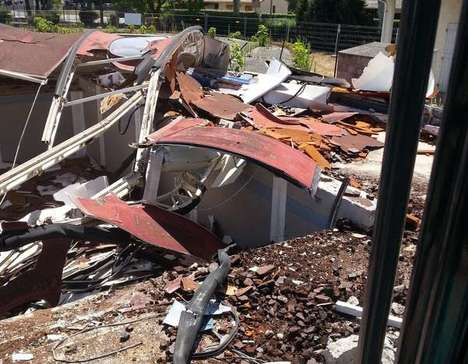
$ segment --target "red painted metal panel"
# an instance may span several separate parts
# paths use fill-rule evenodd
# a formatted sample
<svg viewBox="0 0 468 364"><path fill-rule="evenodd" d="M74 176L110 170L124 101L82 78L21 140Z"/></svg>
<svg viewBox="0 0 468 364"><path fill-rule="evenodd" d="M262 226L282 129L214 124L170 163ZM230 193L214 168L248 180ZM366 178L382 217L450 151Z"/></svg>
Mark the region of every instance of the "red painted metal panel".
<svg viewBox="0 0 468 364"><path fill-rule="evenodd" d="M301 152L290 147L276 140L251 131L233 129L218 127L201 127L193 126L166 133L156 132L147 138L155 144L166 144L189 145L212 148L235 154L254 161L262 165L276 173L283 176L292 182L302 187L308 188L312 187L317 168L316 163L310 158ZM196 119L192 119L194 123Z"/></svg>
<svg viewBox="0 0 468 364"><path fill-rule="evenodd" d="M156 246L184 254L190 254L207 259L211 257L218 249L224 246L216 236L201 226L179 215L167 211L154 206L138 204L134 205L129 205L114 195L108 195L100 199L95 200L89 199L78 199L77 205L85 214L97 219L114 225L128 232L139 239Z"/></svg>

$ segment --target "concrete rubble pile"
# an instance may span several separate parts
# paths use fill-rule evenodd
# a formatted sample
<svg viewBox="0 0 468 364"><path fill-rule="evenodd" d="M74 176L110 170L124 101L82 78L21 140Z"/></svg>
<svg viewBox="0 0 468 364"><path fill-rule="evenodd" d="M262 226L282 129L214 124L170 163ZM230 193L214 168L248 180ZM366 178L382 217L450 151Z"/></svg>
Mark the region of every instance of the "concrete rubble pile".
<svg viewBox="0 0 468 364"><path fill-rule="evenodd" d="M12 50L0 48L0 53L12 52L14 57L44 57L40 65L0 57L0 76L12 78L21 87L31 84L39 85L13 160L5 163L0 179L1 206L0 239L0 296L11 298L0 302L0 316L5 317L73 302L101 291L145 281L158 282L153 298L144 294L133 303L141 309L160 304L158 323L163 324L160 363L173 357L175 364L222 355L258 360L321 360L328 341L358 332L358 323L343 320L333 309L334 302L361 295L365 264L359 274L351 263L331 257L344 252L326 248L332 239L353 257L355 247L338 230L317 234L312 253L309 239L262 248L256 252L252 248L335 227L337 221L344 219L365 235L372 228L376 203L372 192L362 190L356 179L338 180L334 162L364 161L369 153L384 146L380 140L384 132L389 92L353 89L346 81L291 69L273 58L265 74L229 72L229 44L205 36L199 27L191 27L174 36L125 36L92 31L82 34L45 37L1 25L0 39L23 44ZM41 116L33 111L42 87L53 95L44 119L40 150L31 157L19 160L24 130ZM322 277L312 268L301 273L301 265L314 267L325 256L331 261L332 273ZM143 344L125 345L133 329L128 329L109 357ZM80 354L79 350L58 353L63 337L54 350L53 357ZM418 229L419 217L410 215L411 228ZM359 259L367 254L367 246L361 243ZM67 131L70 115L73 122L73 133ZM199 339L199 333L208 331L213 335ZM54 50L44 55L41 45ZM89 120L89 104L96 120Z"/></svg>

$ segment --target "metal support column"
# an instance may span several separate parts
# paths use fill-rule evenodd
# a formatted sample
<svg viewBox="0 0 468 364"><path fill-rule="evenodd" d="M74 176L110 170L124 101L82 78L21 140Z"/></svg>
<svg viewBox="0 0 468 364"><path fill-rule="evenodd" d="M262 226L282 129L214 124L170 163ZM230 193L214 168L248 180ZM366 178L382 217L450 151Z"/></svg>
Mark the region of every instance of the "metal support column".
<svg viewBox="0 0 468 364"><path fill-rule="evenodd" d="M387 131L373 239L369 265L366 295L359 344L359 362L367 364L380 363L389 312L392 299L393 288L400 248L417 148L423 106L429 75L440 6L440 0L415 0L403 2L400 39L398 44Z"/></svg>
<svg viewBox="0 0 468 364"><path fill-rule="evenodd" d="M420 240L418 244L399 351L399 363L411 364L422 363L466 363L468 331L468 182L468 68L468 4L468 0L465 0L462 8L457 39L442 125L430 183Z"/></svg>

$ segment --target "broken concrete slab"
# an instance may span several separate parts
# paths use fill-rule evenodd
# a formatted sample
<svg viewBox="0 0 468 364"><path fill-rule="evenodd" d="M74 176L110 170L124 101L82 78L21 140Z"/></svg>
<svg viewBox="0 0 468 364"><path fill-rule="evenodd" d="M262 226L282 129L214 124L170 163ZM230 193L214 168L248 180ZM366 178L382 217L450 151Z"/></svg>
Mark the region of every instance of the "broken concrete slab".
<svg viewBox="0 0 468 364"><path fill-rule="evenodd" d="M357 348L359 339L359 335L353 335L334 341L330 341L325 349L322 353L326 364L357 364L358 360L357 355L358 355ZM384 348L382 356L382 364L393 364L395 359L396 349L390 339L387 336L385 339Z"/></svg>

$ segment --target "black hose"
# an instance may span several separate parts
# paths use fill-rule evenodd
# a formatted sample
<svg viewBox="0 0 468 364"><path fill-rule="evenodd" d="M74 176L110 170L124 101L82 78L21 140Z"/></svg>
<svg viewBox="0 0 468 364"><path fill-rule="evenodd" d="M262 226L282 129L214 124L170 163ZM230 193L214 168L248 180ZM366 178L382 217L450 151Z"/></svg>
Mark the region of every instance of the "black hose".
<svg viewBox="0 0 468 364"><path fill-rule="evenodd" d="M227 251L229 247L218 251L219 267L208 275L194 295L186 309L181 315L175 344L174 359L174 364L186 364L190 362L192 354L195 349L195 345L198 334L201 329L204 322L204 313L210 299L217 287L222 285L228 275L230 268L230 260Z"/></svg>
<svg viewBox="0 0 468 364"><path fill-rule="evenodd" d="M129 240L130 234L120 229L114 228L87 227L69 224L50 224L17 231L10 231L0 235L0 251L15 249L32 242L58 238L69 238L73 240L88 240L96 242L121 242Z"/></svg>
<svg viewBox="0 0 468 364"><path fill-rule="evenodd" d="M342 182L342 183L336 197L331 210L329 218L328 227L329 229L333 229L335 225L337 216L338 215L338 211L341 205L344 195L349 184L349 177L346 177Z"/></svg>

